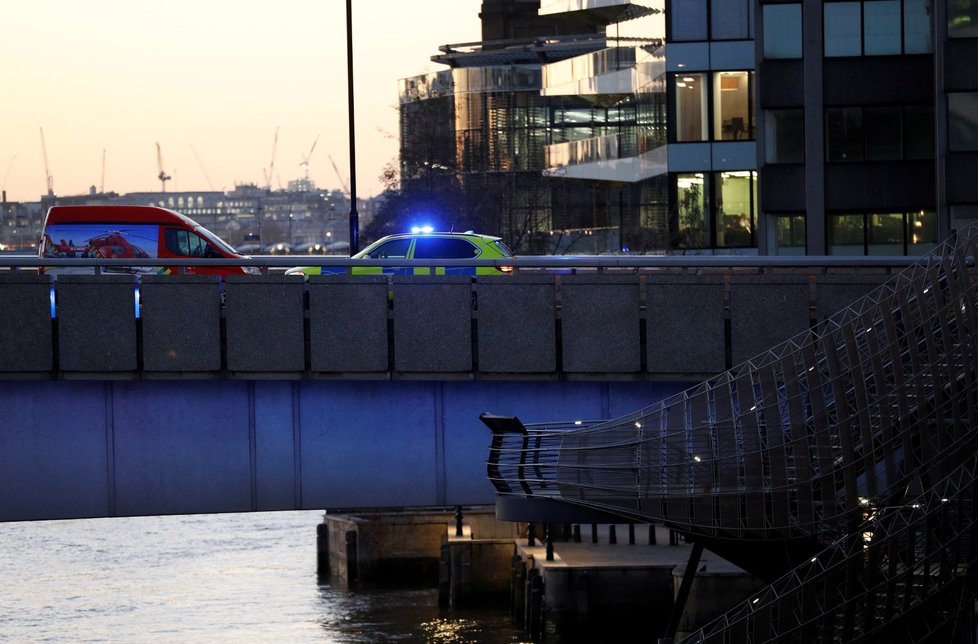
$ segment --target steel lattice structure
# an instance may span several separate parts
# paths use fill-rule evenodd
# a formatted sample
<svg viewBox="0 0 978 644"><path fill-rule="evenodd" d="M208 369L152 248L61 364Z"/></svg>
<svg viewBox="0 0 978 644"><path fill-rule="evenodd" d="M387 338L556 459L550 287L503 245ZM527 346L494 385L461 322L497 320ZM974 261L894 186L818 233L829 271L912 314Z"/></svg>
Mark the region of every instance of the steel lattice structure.
<svg viewBox="0 0 978 644"><path fill-rule="evenodd" d="M509 499L560 501L636 520L666 524L773 583L765 591L690 639L709 642L926 640L930 636L951 639L947 632L973 617L976 593L975 562L976 419L978 415L978 269L978 229L970 227L847 309L767 352L677 396L624 417L600 423L514 426L495 430L487 470L503 504Z"/></svg>

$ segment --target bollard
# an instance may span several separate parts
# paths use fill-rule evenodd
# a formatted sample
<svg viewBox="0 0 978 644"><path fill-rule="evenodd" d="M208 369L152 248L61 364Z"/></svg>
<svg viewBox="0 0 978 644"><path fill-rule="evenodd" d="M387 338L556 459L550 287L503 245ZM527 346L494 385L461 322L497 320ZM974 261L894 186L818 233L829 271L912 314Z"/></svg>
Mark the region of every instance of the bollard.
<svg viewBox="0 0 978 644"><path fill-rule="evenodd" d="M591 525L591 543L594 544L598 543L597 524L593 523Z"/></svg>
<svg viewBox="0 0 978 644"><path fill-rule="evenodd" d="M463 520L462 509L460 505L456 506L455 517L455 537L463 537Z"/></svg>
<svg viewBox="0 0 978 644"><path fill-rule="evenodd" d="M629 545L635 545L635 526L633 522L629 522L628 527L629 541Z"/></svg>
<svg viewBox="0 0 978 644"><path fill-rule="evenodd" d="M613 545L617 543L616 532L616 524L609 524L609 544L613 544Z"/></svg>
<svg viewBox="0 0 978 644"><path fill-rule="evenodd" d="M543 616L543 605L544 585L542 577L537 569L529 570L528 576L529 580L528 607L525 631L531 640L535 641L539 639L542 632Z"/></svg>
<svg viewBox="0 0 978 644"><path fill-rule="evenodd" d="M649 531L648 537L648 541L649 545L657 545L657 541L656 528L654 524L650 524L648 527Z"/></svg>
<svg viewBox="0 0 978 644"><path fill-rule="evenodd" d="M573 529L573 540L576 544L581 542L581 532L579 524L574 524Z"/></svg>
<svg viewBox="0 0 978 644"><path fill-rule="evenodd" d="M325 522L317 525L317 573L320 578L325 578L329 577L329 555L328 532L328 528Z"/></svg>

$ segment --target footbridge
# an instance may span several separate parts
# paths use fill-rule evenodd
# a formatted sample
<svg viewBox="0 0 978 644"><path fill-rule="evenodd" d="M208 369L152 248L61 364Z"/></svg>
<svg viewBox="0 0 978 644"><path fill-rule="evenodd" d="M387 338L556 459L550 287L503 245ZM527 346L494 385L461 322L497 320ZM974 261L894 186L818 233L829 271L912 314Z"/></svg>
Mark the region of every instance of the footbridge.
<svg viewBox="0 0 978 644"><path fill-rule="evenodd" d="M975 511L978 476L978 231L970 228L941 246L932 254L852 304L792 338L674 396L602 423L523 423L518 405L509 405L510 415L483 415L493 434L487 473L497 492L497 515L510 521L567 521L568 512L597 512L639 522L662 523L771 583L684 642L974 642L978 590L978 524Z"/></svg>
<svg viewBox="0 0 978 644"><path fill-rule="evenodd" d="M628 257L516 259L515 274L495 276L405 275L294 277L281 274L290 257L260 258L267 274L221 279L210 275L119 275L120 260L49 260L98 270L91 275L39 275L37 258L0 257L0 520L304 509L334 509L483 504L495 501L495 489L485 477L486 436L478 414L516 404L524 418L608 419L671 396L785 338L810 328L903 269L907 258Z"/></svg>

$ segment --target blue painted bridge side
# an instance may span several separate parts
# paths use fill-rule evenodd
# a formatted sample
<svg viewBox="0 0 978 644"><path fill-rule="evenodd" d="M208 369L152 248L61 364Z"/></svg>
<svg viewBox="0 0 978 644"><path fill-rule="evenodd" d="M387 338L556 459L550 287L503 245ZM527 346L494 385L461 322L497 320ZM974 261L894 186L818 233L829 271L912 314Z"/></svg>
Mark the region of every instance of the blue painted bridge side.
<svg viewBox="0 0 978 644"><path fill-rule="evenodd" d="M685 384L654 382L520 381L159 380L41 380L3 382L0 388L3 423L0 432L0 521L93 517L307 509L371 508L492 503L495 493L486 478L485 460L491 435L477 418L482 411L515 413L525 422L615 417L644 407L684 389Z"/></svg>

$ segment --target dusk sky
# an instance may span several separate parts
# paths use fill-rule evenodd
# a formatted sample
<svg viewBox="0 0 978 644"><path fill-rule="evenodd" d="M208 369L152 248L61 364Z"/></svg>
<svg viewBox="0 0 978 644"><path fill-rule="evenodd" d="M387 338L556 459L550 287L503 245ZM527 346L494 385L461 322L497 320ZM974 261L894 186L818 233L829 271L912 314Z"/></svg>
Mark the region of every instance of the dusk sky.
<svg viewBox="0 0 978 644"><path fill-rule="evenodd" d="M346 183L350 176L347 104L346 0L280 0L273 2L230 0L31 0L6 6L0 46L0 181L9 201L36 201L46 190L44 152L56 195L86 194L91 186L119 193L160 190L156 143L160 144L168 191L231 189L242 182L264 185L269 172L273 189L306 174L299 165L310 152L308 175L320 188L341 188L331 157ZM378 178L386 164L397 158L397 80L445 68L429 61L442 44L479 41L481 0L353 0L357 196L375 196L383 190Z"/></svg>

